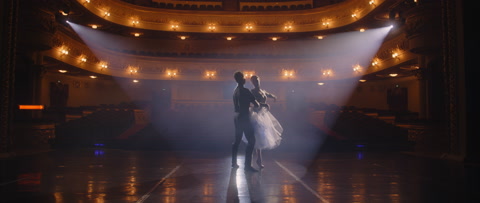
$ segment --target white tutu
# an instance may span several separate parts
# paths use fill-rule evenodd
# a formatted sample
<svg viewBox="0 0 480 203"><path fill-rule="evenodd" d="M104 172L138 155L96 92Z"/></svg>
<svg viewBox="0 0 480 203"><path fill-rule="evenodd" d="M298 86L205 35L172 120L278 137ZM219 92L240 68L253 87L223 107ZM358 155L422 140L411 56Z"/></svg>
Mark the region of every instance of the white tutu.
<svg viewBox="0 0 480 203"><path fill-rule="evenodd" d="M255 132L256 143L255 146L256 149L271 149L275 148L280 145L282 137L283 129L281 125L275 117L270 113L268 109L262 108L257 112L251 110L251 121L253 125ZM244 135L242 139L246 144L248 142Z"/></svg>

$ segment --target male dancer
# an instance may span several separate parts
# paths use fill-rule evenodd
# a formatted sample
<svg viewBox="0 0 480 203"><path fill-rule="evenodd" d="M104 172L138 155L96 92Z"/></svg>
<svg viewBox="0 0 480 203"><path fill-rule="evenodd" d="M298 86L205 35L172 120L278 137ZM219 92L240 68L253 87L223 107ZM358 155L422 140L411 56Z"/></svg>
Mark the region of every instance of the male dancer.
<svg viewBox="0 0 480 203"><path fill-rule="evenodd" d="M236 168L238 167L237 160L237 151L243 135L244 133L248 143L246 148L245 157L245 170L250 171L256 172L257 170L251 166L252 156L255 144L254 128L250 120L250 113L249 109L251 104L253 104L255 108L259 108L259 103L256 101L254 96L249 89L245 88L244 85L246 81L242 72L235 72L234 77L237 83L237 86L235 90L233 95L233 99L235 110L234 125L235 123L235 139L232 145L232 167Z"/></svg>

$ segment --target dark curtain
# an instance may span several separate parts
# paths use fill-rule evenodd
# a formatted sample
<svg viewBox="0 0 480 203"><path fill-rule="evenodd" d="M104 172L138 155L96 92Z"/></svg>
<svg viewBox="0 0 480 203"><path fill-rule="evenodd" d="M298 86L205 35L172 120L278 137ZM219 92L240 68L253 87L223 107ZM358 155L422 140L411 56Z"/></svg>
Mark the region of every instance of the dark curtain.
<svg viewBox="0 0 480 203"><path fill-rule="evenodd" d="M69 88L68 84L66 84L51 82L50 85L50 106L53 107L66 107L69 94Z"/></svg>
<svg viewBox="0 0 480 203"><path fill-rule="evenodd" d="M397 112L408 111L408 105L407 88L400 88L396 87L398 88L391 88L387 90L387 101L389 108L390 112L391 111Z"/></svg>

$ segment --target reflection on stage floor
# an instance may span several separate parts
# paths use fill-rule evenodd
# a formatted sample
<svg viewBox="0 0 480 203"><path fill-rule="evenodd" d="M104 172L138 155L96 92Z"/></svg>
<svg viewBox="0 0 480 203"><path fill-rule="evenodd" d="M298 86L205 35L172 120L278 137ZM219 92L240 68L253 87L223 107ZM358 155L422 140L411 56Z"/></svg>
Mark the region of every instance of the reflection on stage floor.
<svg viewBox="0 0 480 203"><path fill-rule="evenodd" d="M444 160L424 158L393 151L366 151L318 152L314 155L301 152L276 149L264 152L264 168L258 172L248 172L243 170L243 154L241 149L238 162L240 166L237 170L230 167L231 160L229 149L180 151L140 150L129 150L98 148L60 149L2 160L1 202L64 203L81 202L144 203L153 202L176 203L194 202L203 203L232 202L257 202L264 203L291 202L295 203L318 202L344 203L357 202L399 202L412 203L435 202L466 202L479 198L473 196L473 188L478 188L478 174L478 168L468 169L460 163Z"/></svg>

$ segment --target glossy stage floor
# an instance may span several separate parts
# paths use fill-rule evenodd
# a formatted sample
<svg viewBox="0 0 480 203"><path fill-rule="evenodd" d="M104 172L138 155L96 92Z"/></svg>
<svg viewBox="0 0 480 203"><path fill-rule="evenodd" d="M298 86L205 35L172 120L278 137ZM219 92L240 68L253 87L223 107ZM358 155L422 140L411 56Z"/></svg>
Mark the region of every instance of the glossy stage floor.
<svg viewBox="0 0 480 203"><path fill-rule="evenodd" d="M151 202L176 203L256 202L275 203L280 202L303 203L320 202L343 203L359 202L372 203L399 202L403 203L448 202L478 202L478 167L467 167L462 163L439 159L424 158L397 151L342 150L342 151L329 150L306 153L298 150L288 150L276 149L264 152L264 159L265 168L257 172L247 172L243 170L243 152L241 148L239 159L240 169L231 169L229 148L186 150L127 150L96 147L85 148L59 149L1 160L2 165L0 202L13 203L54 203L100 203L104 202L119 203L147 203Z"/></svg>

